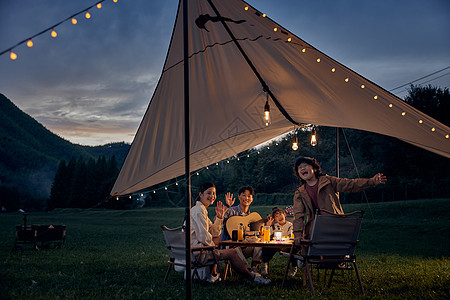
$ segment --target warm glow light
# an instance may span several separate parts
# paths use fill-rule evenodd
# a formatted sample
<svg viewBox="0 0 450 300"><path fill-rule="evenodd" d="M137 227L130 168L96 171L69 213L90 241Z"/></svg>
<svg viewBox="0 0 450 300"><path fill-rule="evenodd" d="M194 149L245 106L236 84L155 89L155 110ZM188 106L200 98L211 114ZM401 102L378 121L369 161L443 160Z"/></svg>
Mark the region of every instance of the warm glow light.
<svg viewBox="0 0 450 300"><path fill-rule="evenodd" d="M345 78L345 82L349 82L349 78Z"/></svg>
<svg viewBox="0 0 450 300"><path fill-rule="evenodd" d="M445 137L446 138L448 139L450 137L448 133Z"/></svg>
<svg viewBox="0 0 450 300"><path fill-rule="evenodd" d="M361 88L364 89L365 87L365 85L361 85Z"/></svg>
<svg viewBox="0 0 450 300"><path fill-rule="evenodd" d="M292 148L294 151L298 150L299 146L298 148L298 141L297 136L294 132L293 141Z"/></svg>
<svg viewBox="0 0 450 300"><path fill-rule="evenodd" d="M273 30L276 32L278 29L275 27Z"/></svg>
<svg viewBox="0 0 450 300"><path fill-rule="evenodd" d="M156 193L155 189L153 192L154 193Z"/></svg>
<svg viewBox="0 0 450 300"><path fill-rule="evenodd" d="M71 20L72 24L75 24L73 25L77 24L77 19L76 18L72 18Z"/></svg>
<svg viewBox="0 0 450 300"><path fill-rule="evenodd" d="M31 48L32 46L33 48L33 44L34 45L32 40L31 39L27 41L27 46Z"/></svg>
<svg viewBox="0 0 450 300"><path fill-rule="evenodd" d="M113 0L114 3L117 3L119 1L117 0Z"/></svg>
<svg viewBox="0 0 450 300"><path fill-rule="evenodd" d="M88 19L92 18L91 17L90 13L88 12L86 12L85 17Z"/></svg>
<svg viewBox="0 0 450 300"><path fill-rule="evenodd" d="M57 38L57 33L54 29L53 31L52 29L51 36L55 38L56 36Z"/></svg>
<svg viewBox="0 0 450 300"><path fill-rule="evenodd" d="M292 39L290 38L289 37L287 41L290 42L291 42Z"/></svg>
<svg viewBox="0 0 450 300"><path fill-rule="evenodd" d="M405 116L406 114L406 112L402 112L402 116Z"/></svg>
<svg viewBox="0 0 450 300"><path fill-rule="evenodd" d="M304 54L306 52L306 48L303 48L302 51Z"/></svg>
<svg viewBox="0 0 450 300"><path fill-rule="evenodd" d="M434 127L430 130L434 132L436 129Z"/></svg>
<svg viewBox="0 0 450 300"><path fill-rule="evenodd" d="M317 58L316 62L317 61L319 63L321 61L320 58Z"/></svg>
<svg viewBox="0 0 450 300"><path fill-rule="evenodd" d="M311 140L310 142L313 147L317 145L317 142L316 131L317 130L313 129L311 135Z"/></svg>
<svg viewBox="0 0 450 300"><path fill-rule="evenodd" d="M165 187L165 190L167 190L167 187Z"/></svg>
<svg viewBox="0 0 450 300"><path fill-rule="evenodd" d="M247 11L249 8L247 5L244 9Z"/></svg>
<svg viewBox="0 0 450 300"><path fill-rule="evenodd" d="M378 96L376 94L374 97L374 100L377 100L378 98Z"/></svg>
<svg viewBox="0 0 450 300"><path fill-rule="evenodd" d="M97 9L98 7L100 9L102 6L101 2L100 4L99 2L97 5Z"/></svg>
<svg viewBox="0 0 450 300"><path fill-rule="evenodd" d="M393 104L389 104L389 107L392 108L393 106Z"/></svg>
<svg viewBox="0 0 450 300"><path fill-rule="evenodd" d="M336 70L337 69L333 68L330 70L334 73Z"/></svg>
<svg viewBox="0 0 450 300"><path fill-rule="evenodd" d="M119 197L116 197L117 202L119 199Z"/></svg>
<svg viewBox="0 0 450 300"><path fill-rule="evenodd" d="M266 14L261 15L264 17L266 17Z"/></svg>
<svg viewBox="0 0 450 300"><path fill-rule="evenodd" d="M16 60L17 58L17 54L15 54L15 53L11 51L10 54L10 59L12 60Z"/></svg>
<svg viewBox="0 0 450 300"><path fill-rule="evenodd" d="M268 102L268 100L266 100L266 103L264 107L264 115L265 125L267 126L271 123L270 116L270 106Z"/></svg>
<svg viewBox="0 0 450 300"><path fill-rule="evenodd" d="M421 120L417 121L421 124L423 123L423 120Z"/></svg>

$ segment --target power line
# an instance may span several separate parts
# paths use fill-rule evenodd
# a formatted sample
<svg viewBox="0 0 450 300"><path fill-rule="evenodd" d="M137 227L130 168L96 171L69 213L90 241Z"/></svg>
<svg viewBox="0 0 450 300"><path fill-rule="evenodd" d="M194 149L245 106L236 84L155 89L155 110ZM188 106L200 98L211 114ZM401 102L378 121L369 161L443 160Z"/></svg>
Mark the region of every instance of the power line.
<svg viewBox="0 0 450 300"><path fill-rule="evenodd" d="M401 88L412 84L413 83L431 76L441 72L450 68L450 66L448 66L442 69L427 75L420 78L407 83L399 86L388 91L392 92L393 91ZM448 74L448 73L441 76L428 81L427 82L431 81L444 76Z"/></svg>

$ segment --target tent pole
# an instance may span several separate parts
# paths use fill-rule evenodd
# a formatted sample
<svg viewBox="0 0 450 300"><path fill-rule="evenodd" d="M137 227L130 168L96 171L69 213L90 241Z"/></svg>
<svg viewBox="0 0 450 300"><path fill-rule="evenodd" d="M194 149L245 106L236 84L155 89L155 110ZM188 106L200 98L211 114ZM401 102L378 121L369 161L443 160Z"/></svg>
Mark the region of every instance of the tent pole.
<svg viewBox="0 0 450 300"><path fill-rule="evenodd" d="M336 127L336 177L340 177L340 158L339 154L340 150L339 139L339 127Z"/></svg>
<svg viewBox="0 0 450 300"><path fill-rule="evenodd" d="M189 77L188 54L188 4L188 0L183 0L183 27L184 61L184 119L185 151L185 173L186 187L185 196L186 200L185 219L186 228L185 226L186 260L186 278L185 283L186 299L191 299L192 290L191 269L191 239L190 235L191 227L190 221L191 221L190 215L191 203L191 191L190 168L190 133L189 110Z"/></svg>

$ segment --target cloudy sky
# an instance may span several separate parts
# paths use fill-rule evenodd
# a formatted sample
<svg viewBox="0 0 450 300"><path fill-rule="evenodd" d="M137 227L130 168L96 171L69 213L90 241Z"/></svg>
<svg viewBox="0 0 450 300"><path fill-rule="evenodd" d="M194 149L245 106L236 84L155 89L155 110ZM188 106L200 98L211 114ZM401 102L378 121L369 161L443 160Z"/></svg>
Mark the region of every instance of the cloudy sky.
<svg viewBox="0 0 450 300"><path fill-rule="evenodd" d="M162 70L176 15L178 0L119 0L116 4L111 0L106 0L101 9L94 8L90 10L92 17L88 20L80 15L76 25L66 22L55 28L59 36L52 38L48 32L33 39L34 45L31 49L24 44L14 49L19 58L13 62L7 53L0 57L0 91L20 108L55 133L72 142L85 145L97 145L120 141L131 142L148 105ZM293 0L249 0L248 3L304 40L331 57L384 88L389 90L427 76L415 83L435 85L450 88L450 0L321 0L315 1ZM80 11L98 2L94 0L63 1L59 0L0 0L0 51L5 50ZM407 93L405 87L391 91L402 99Z"/></svg>

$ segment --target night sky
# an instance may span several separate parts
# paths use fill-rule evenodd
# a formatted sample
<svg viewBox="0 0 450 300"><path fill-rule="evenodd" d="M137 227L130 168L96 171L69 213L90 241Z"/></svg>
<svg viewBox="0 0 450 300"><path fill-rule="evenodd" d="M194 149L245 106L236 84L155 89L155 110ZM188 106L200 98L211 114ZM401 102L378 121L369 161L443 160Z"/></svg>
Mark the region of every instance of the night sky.
<svg viewBox="0 0 450 300"><path fill-rule="evenodd" d="M179 0L154 1L150 0L106 0L101 9L95 7L90 10L91 16L89 20L80 15L76 25L66 22L55 28L59 36L52 38L48 32L33 39L34 45L31 49L23 44L13 50L19 57L13 62L9 57L9 53L0 56L0 92L51 131L72 142L85 145L97 145L120 141L131 142L148 105L161 73L171 36ZM290 0L254 0L247 2L290 31L329 56L389 91L393 89L450 66L450 0L347 1L331 0L316 1ZM68 1L46 0L0 0L0 51L5 50L80 11L98 2L86 0ZM444 87L450 87L450 68L414 83ZM391 92L402 98L408 93L405 87Z"/></svg>

